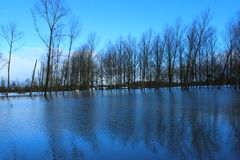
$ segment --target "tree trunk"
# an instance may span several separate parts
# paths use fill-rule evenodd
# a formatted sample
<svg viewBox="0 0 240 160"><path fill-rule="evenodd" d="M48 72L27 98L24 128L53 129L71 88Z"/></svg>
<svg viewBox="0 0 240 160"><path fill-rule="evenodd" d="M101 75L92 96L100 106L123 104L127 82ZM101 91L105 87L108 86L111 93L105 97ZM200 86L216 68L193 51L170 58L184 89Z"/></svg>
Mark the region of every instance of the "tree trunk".
<svg viewBox="0 0 240 160"><path fill-rule="evenodd" d="M46 82L45 83L44 96L47 97L47 93L48 89L49 81L51 69L51 60L52 46L52 38L53 32L51 29L50 34L50 39L48 49L47 65Z"/></svg>
<svg viewBox="0 0 240 160"><path fill-rule="evenodd" d="M37 60L36 59L33 71L31 84L30 89L30 96L32 96L33 85L35 77L35 72L37 64Z"/></svg>
<svg viewBox="0 0 240 160"><path fill-rule="evenodd" d="M10 45L9 55L8 66L8 81L6 93L6 97L8 98L8 93L10 90L10 71L11 65L10 67L11 63L12 49L12 42Z"/></svg>

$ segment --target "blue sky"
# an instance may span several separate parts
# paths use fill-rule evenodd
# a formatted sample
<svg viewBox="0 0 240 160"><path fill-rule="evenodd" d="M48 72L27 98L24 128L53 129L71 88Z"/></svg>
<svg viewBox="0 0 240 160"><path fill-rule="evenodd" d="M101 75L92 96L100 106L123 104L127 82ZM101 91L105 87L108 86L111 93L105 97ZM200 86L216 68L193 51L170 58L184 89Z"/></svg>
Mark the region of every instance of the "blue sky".
<svg viewBox="0 0 240 160"><path fill-rule="evenodd" d="M164 0L66 0L66 4L71 10L71 12L74 17L78 17L82 27L81 36L78 42L77 41L78 46L87 38L88 34L95 32L100 39L99 45L101 46L110 39L114 40L120 36L125 36L129 33L137 38L141 37L141 34L151 28L152 30L157 32L160 31L165 24L173 24L178 17L180 17L184 24L189 24L195 16L209 8L213 16L212 24L217 27L219 36L223 32L225 25L234 14L239 10L240 2L239 0ZM43 43L39 39L34 29L32 17L30 12L37 0L0 0L0 25L10 22L15 22L20 30L24 32L24 37L23 39L24 47L16 52L13 57L12 71L13 79L17 79L22 80L31 76L31 69L34 63L34 59L41 57L45 52ZM0 41L0 52L4 53L5 58L6 56L6 46L2 39ZM0 77L6 75L6 71L3 69L0 73Z"/></svg>

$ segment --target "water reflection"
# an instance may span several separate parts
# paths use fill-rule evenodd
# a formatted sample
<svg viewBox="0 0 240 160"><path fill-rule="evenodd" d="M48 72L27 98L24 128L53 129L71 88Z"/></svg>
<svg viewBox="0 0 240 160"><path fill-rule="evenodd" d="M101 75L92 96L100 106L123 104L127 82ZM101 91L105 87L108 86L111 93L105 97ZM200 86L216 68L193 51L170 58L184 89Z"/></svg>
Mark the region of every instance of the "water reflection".
<svg viewBox="0 0 240 160"><path fill-rule="evenodd" d="M217 90L219 89L205 89L189 91L184 91L177 89L171 91L163 89L157 92L148 90L143 93L139 91L129 92L121 91L105 92L107 91L91 94L86 93L73 97L74 96L57 97L46 100L41 98L31 99L24 98L20 99L13 99L9 101L1 101L0 112L0 159L168 159L237 159L240 155L240 93L229 89Z"/></svg>

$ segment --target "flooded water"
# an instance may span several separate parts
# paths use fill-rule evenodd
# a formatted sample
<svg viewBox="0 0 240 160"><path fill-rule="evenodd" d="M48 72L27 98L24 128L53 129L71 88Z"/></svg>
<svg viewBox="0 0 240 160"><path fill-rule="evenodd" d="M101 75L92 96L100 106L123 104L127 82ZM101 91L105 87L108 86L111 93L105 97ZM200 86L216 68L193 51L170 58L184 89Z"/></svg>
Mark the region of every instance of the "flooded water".
<svg viewBox="0 0 240 160"><path fill-rule="evenodd" d="M71 159L102 160L113 159L117 160L126 159L148 160L168 159L239 159L240 155L240 92L226 88L221 90L215 89L199 89L188 91L163 89L158 92L151 91L141 92L137 90L131 92L123 91L99 91L92 94L83 94L76 96L68 96L64 97L60 96L49 99L39 98L13 98L8 100L0 99L0 159Z"/></svg>

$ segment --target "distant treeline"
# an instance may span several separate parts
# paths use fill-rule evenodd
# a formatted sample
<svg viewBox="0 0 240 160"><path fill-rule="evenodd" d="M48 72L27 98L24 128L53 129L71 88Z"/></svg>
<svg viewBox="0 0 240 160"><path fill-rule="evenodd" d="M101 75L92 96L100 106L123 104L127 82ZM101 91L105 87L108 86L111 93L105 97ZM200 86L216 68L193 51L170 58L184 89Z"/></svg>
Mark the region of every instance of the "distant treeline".
<svg viewBox="0 0 240 160"><path fill-rule="evenodd" d="M44 91L45 93L53 91L69 91L96 88L94 89L135 88L155 88L180 86L184 89L188 89L192 86L213 85L230 85L236 88L240 88L240 14L238 13L226 24L226 28L221 43L218 41L219 36L215 27L211 24L212 16L208 10L195 17L190 24L186 25L178 19L175 24L166 25L162 28L161 32L157 33L150 30L142 34L141 38L138 40L129 34L127 37L121 37L114 42L107 43L101 51L96 50L98 39L95 34L91 34L85 44L81 45L77 50L73 51L73 44L77 43L80 33L80 28L78 20L71 20L68 28L64 23L68 15L69 9L65 8L63 0L40 0L32 10L33 18L37 33L47 48L47 56L40 62L41 66L36 77L34 70L32 80L28 80L24 88L17 85L6 88L3 81L0 90L5 91L15 91L18 87L22 92L29 91ZM48 34L41 34L38 21L46 23L49 30ZM63 56L63 43L68 45L67 51L67 56Z"/></svg>

